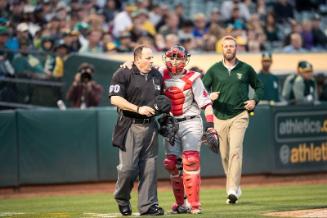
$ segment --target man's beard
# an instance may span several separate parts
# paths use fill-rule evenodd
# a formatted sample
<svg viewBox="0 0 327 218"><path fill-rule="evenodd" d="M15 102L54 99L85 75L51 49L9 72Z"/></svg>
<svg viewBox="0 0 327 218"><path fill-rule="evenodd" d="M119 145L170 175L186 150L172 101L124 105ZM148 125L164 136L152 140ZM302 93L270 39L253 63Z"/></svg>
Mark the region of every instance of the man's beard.
<svg viewBox="0 0 327 218"><path fill-rule="evenodd" d="M236 52L232 53L225 54L224 52L223 56L225 60L229 61L234 59L236 55Z"/></svg>

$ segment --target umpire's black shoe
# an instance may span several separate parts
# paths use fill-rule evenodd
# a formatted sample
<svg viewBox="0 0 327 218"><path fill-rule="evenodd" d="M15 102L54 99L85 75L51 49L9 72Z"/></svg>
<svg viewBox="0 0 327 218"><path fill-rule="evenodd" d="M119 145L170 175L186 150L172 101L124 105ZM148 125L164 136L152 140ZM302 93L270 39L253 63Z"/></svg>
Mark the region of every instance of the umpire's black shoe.
<svg viewBox="0 0 327 218"><path fill-rule="evenodd" d="M148 211L140 215L144 216L143 215L155 216L159 216L164 215L164 211L163 208L160 207L156 204L152 205L148 210Z"/></svg>
<svg viewBox="0 0 327 218"><path fill-rule="evenodd" d="M120 213L124 216L130 216L132 213L131 207L129 203L128 205L122 206L123 205L118 205Z"/></svg>

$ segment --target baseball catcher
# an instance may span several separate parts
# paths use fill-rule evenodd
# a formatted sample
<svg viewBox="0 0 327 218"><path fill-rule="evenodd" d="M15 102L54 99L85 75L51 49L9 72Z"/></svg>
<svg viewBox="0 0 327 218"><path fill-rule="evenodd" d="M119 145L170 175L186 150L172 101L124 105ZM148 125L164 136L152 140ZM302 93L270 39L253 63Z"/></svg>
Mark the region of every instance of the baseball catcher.
<svg viewBox="0 0 327 218"><path fill-rule="evenodd" d="M201 213L200 192L200 151L201 141L203 134L203 123L200 115L201 109L205 111L206 123L207 141L214 144L214 139L218 140L217 134L215 134L213 127L213 112L210 98L202 82L200 72L186 70L185 67L189 61L191 55L181 46L174 46L164 53L163 57L166 67L159 70L162 72L164 83L164 93L171 101L171 107L170 114L174 117L169 117L163 118L169 123L167 128L160 130L167 134L170 140L166 140L165 146L166 150L166 156L164 161L165 169L169 172L174 196L176 201L172 206L172 213L189 213L196 214ZM181 159L182 171L179 165ZM185 195L187 202L183 199ZM175 126L178 122L178 128Z"/></svg>

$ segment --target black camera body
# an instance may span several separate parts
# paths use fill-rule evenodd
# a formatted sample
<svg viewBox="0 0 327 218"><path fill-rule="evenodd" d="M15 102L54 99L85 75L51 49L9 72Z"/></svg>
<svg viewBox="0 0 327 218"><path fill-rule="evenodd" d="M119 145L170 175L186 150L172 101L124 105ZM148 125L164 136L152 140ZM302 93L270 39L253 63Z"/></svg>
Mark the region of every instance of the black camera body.
<svg viewBox="0 0 327 218"><path fill-rule="evenodd" d="M81 81L82 83L86 83L92 80L92 74L87 72L82 72L81 75Z"/></svg>
<svg viewBox="0 0 327 218"><path fill-rule="evenodd" d="M78 71L78 72L80 75L80 82L83 83L87 83L91 81L94 73L95 71L94 67L93 66L93 65L86 63L82 63L79 68Z"/></svg>

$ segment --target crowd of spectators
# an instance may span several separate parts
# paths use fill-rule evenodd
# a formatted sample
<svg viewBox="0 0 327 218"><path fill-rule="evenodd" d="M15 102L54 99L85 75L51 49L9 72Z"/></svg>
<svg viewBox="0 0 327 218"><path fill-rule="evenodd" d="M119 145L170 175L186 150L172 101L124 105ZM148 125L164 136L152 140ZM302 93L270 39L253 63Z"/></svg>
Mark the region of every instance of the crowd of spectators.
<svg viewBox="0 0 327 218"><path fill-rule="evenodd" d="M70 53L116 53L131 52L137 44L145 44L159 52L176 44L180 44L193 53L199 52L221 52L220 39L227 34L233 35L237 40L240 52L259 52L268 50L275 52L300 52L323 51L327 50L326 24L322 22L323 12L321 5L326 4L326 0L305 1L299 0L237 0L215 1L206 0L201 3L213 5L207 13L193 9L190 14L189 4L195 1L170 1L176 4L169 4L168 0L157 1L152 0L26 0L0 0L0 77L16 75L22 75L34 78L46 78L59 79L64 75L63 64Z"/></svg>

